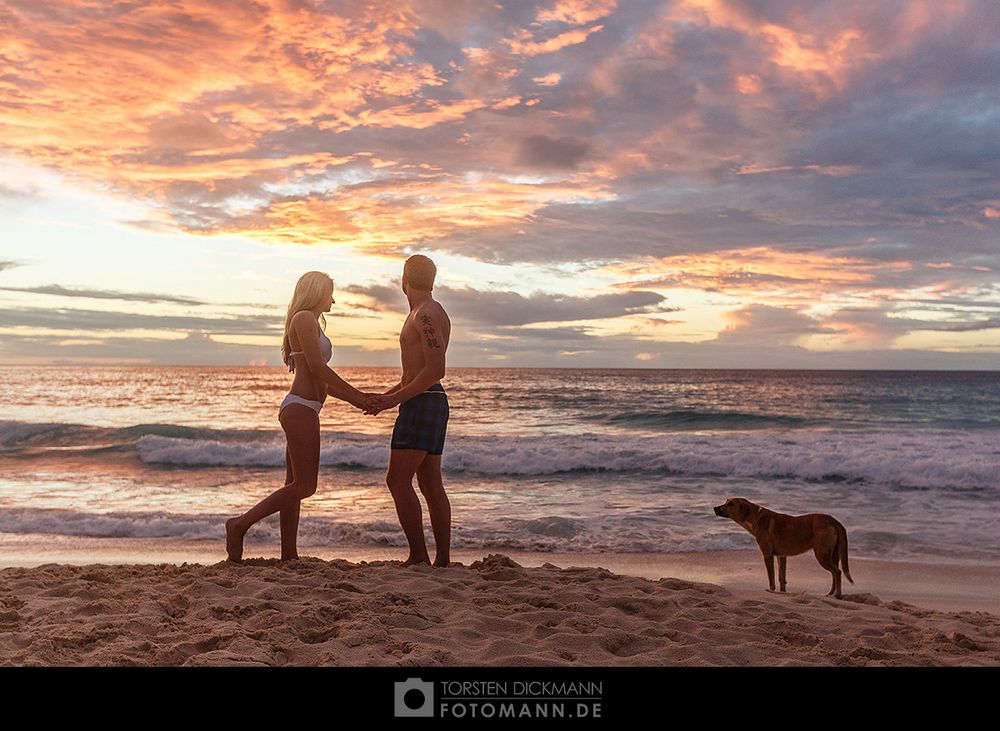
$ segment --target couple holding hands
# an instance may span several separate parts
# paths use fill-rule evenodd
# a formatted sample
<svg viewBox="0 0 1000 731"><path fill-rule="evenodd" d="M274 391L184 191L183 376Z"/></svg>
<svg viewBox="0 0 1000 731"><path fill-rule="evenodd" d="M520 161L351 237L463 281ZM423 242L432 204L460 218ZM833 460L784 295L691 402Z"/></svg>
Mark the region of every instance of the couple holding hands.
<svg viewBox="0 0 1000 731"><path fill-rule="evenodd" d="M281 560L297 560L297 532L301 500L316 493L320 456L319 414L327 395L345 401L372 415L400 405L392 435L390 460L386 479L410 552L402 566L430 562L424 537L421 504L411 485L415 474L428 506L436 548L434 567L449 565L451 508L442 483L441 460L449 413L448 400L440 381L445 374L445 355L452 326L445 310L431 295L437 268L427 256L413 255L405 262L401 286L411 308L400 334L402 377L397 384L382 394L363 393L342 379L327 365L332 357L332 343L323 331L326 313L334 303L334 283L325 272L308 272L299 279L286 314L282 352L284 362L295 375L289 392L280 405L278 418L287 439L285 484L241 516L225 521L228 561L242 561L243 539L250 527L263 518L280 511Z"/></svg>

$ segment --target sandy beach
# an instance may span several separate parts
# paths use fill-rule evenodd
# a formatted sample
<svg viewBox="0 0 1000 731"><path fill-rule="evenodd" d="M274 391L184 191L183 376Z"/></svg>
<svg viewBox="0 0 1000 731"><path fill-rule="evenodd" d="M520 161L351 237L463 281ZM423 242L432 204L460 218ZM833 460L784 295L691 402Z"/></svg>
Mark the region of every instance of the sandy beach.
<svg viewBox="0 0 1000 731"><path fill-rule="evenodd" d="M91 539L52 553L63 561L33 565L7 542L0 577L0 665L32 665L561 666L868 666L994 666L1000 664L1000 615L996 613L1000 567L927 564L852 559L853 586L845 585L845 600L824 597L829 581L809 555L789 559L789 594L772 594L763 590L763 568L752 552L615 556L460 552L447 570L420 566L405 569L368 551L339 551L339 558L308 557L284 565L272 558L248 558L242 565L204 561L206 544L178 545L164 560L201 556L201 563L114 563L115 541ZM246 556L268 555L249 546Z"/></svg>

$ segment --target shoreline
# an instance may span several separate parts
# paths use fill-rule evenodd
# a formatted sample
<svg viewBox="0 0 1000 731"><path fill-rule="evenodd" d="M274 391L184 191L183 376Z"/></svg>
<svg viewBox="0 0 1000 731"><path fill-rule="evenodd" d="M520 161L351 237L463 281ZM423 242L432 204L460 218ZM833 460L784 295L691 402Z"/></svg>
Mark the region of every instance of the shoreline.
<svg viewBox="0 0 1000 731"><path fill-rule="evenodd" d="M767 579L762 557L757 550L668 553L597 553L533 552L497 547L453 549L451 562L468 566L490 554L503 554L525 568L534 568L549 564L563 569L572 567L605 569L617 575L637 577L654 581L666 578L717 585L728 590L768 597ZM1000 613L1000 564L851 557L850 562L854 585L843 578L843 594L871 594L883 602L898 601L932 610ZM32 568L50 564L74 566L188 564L211 566L225 559L224 543L201 540L109 538L0 533L0 570L11 567ZM327 562L342 560L355 564L398 561L405 557L405 547L305 546L299 548L302 559L317 558ZM820 567L811 553L788 558L788 596L824 597L830 586L830 574ZM244 552L245 559L277 560L278 548L270 543L247 543ZM47 548L38 547L47 540Z"/></svg>

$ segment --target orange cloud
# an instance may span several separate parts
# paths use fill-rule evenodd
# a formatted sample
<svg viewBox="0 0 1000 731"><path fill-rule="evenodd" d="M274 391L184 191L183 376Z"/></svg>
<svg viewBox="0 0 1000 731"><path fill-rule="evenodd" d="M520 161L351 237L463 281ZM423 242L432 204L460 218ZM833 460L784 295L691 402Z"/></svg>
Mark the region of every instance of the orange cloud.
<svg viewBox="0 0 1000 731"><path fill-rule="evenodd" d="M847 293L862 288L869 292L876 286L876 274L888 271L904 272L913 269L909 261L885 261L852 257L841 257L810 252L794 253L766 247L753 247L746 249L658 258L647 257L634 262L611 265L602 269L602 273L627 279L615 286L629 288L654 289L675 288L725 292L734 296L761 295L769 299L790 298L794 299L813 298L817 300L831 293Z"/></svg>
<svg viewBox="0 0 1000 731"><path fill-rule="evenodd" d="M532 78L536 83L542 86L554 86L558 84L561 78L561 74L557 72L553 72L542 76Z"/></svg>
<svg viewBox="0 0 1000 731"><path fill-rule="evenodd" d="M603 30L604 25L597 25L590 28L570 30L556 36L543 41L536 41L532 32L526 29L520 29L513 38L504 41L511 49L513 53L529 57L556 52L566 47L583 43L593 34Z"/></svg>
<svg viewBox="0 0 1000 731"><path fill-rule="evenodd" d="M428 100L419 102L404 104L377 111L369 110L360 111L356 120L359 124L371 127L406 127L414 129L422 129L443 123L463 119L469 112L485 107L488 103L478 100L463 100L450 104ZM500 104L507 100L500 100Z"/></svg>
<svg viewBox="0 0 1000 731"><path fill-rule="evenodd" d="M751 165L741 165L734 172L738 175L747 175L780 172L815 172L821 175L836 177L845 177L858 174L863 171L859 166L845 165L831 166L833 165L822 166L813 164L809 165L792 166L788 165L771 167Z"/></svg>
<svg viewBox="0 0 1000 731"><path fill-rule="evenodd" d="M380 181L352 187L346 192L276 203L263 210L234 220L213 230L220 232L239 232L249 237L300 244L338 243L365 248L369 253L396 256L400 247L418 241L445 235L459 229L506 225L512 228L527 221L537 209L549 203L610 200L615 197L606 187L577 180L566 180L529 184L481 176L465 179L443 174L432 175L425 179Z"/></svg>
<svg viewBox="0 0 1000 731"><path fill-rule="evenodd" d="M887 38L881 33L876 37L865 32L857 5L844 3L835 16L817 17L793 8L788 8L787 17L776 20L766 20L758 13L729 0L681 0L670 14L671 20L691 22L735 30L757 41L766 52L766 60L781 69L800 75L810 83L816 96L825 98L834 89L843 87L850 72L883 54L887 45ZM734 75L736 89L742 94L753 94L762 90L762 76L767 69L760 67L742 69Z"/></svg>
<svg viewBox="0 0 1000 731"><path fill-rule="evenodd" d="M561 22L572 25L583 25L608 16L617 8L618 4L617 0L558 0L552 8L541 10L536 17L539 22Z"/></svg>
<svg viewBox="0 0 1000 731"><path fill-rule="evenodd" d="M156 164L148 162L127 163L120 165L117 172L134 182L155 181L165 184L171 181L213 181L230 178L239 178L262 174L261 181L275 181L304 172L319 172L331 167L345 164L363 156L335 157L326 153L317 153L274 158L233 157L224 159L195 159L181 166Z"/></svg>
<svg viewBox="0 0 1000 731"><path fill-rule="evenodd" d="M755 94L760 92L763 87L760 77L755 74L742 74L737 77L737 89L742 94Z"/></svg>

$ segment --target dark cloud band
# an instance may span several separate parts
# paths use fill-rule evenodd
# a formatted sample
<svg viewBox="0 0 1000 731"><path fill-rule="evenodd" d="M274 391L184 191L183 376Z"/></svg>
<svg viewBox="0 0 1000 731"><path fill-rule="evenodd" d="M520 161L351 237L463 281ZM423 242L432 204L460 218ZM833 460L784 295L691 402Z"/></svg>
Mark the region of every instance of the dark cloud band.
<svg viewBox="0 0 1000 731"><path fill-rule="evenodd" d="M653 292L635 291L580 297L538 292L526 296L512 291L480 290L470 288L458 289L441 286L435 288L435 296L447 307L452 318L457 321L487 324L497 326L514 326L553 322L572 322L622 317L629 315L673 311L677 309L665 305L665 296ZM406 298L398 288L382 285L364 286L354 285L346 288L351 292L368 296L386 311L406 311Z"/></svg>
<svg viewBox="0 0 1000 731"><path fill-rule="evenodd" d="M204 305L203 301L191 298L172 295L141 293L132 293L109 290L101 290L74 288L69 288L54 284L34 287L0 287L0 290L8 291L92 299L105 299L152 303L170 303L188 305Z"/></svg>

